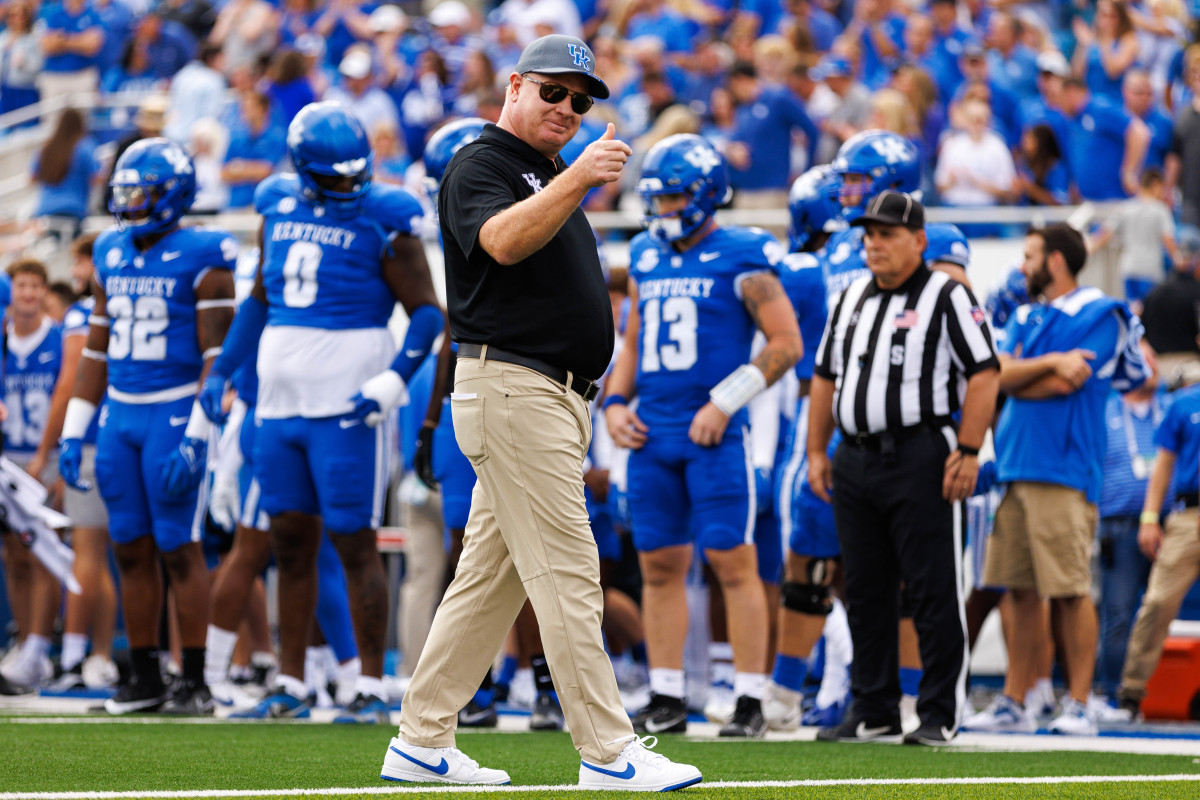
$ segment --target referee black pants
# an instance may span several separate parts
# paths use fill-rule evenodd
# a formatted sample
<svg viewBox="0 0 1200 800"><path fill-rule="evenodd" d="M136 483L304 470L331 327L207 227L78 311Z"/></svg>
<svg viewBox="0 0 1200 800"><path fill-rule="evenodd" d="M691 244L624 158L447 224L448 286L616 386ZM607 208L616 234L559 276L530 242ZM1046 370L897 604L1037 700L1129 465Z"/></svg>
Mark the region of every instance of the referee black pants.
<svg viewBox="0 0 1200 800"><path fill-rule="evenodd" d="M849 439L843 441L833 456L833 505L846 582L846 605L854 649L851 677L854 717L870 724L898 723L900 698L898 629L901 583L916 626L923 669L917 708L922 723L956 731L965 706L968 651L962 590L962 503L950 504L942 498L943 469L955 434L948 428L922 430L896 442L894 454L861 447Z"/></svg>

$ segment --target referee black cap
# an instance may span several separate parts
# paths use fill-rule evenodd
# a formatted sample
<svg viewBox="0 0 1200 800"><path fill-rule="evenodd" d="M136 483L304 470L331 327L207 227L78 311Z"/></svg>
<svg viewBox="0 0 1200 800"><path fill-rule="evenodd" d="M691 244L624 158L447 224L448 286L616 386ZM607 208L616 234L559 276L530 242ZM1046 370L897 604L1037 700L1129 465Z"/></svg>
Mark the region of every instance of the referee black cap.
<svg viewBox="0 0 1200 800"><path fill-rule="evenodd" d="M893 226L901 226L913 230L923 230L925 223L925 213L923 205L909 194L887 190L881 193L869 201L865 212L851 223L852 226L863 226L869 223L876 223Z"/></svg>
<svg viewBox="0 0 1200 800"><path fill-rule="evenodd" d="M584 76L588 85L588 94L599 99L606 99L611 95L607 85L594 74L594 55L586 43L576 37L562 34L551 34L535 40L525 47L514 70L521 75L531 72L549 75L553 74L576 73Z"/></svg>

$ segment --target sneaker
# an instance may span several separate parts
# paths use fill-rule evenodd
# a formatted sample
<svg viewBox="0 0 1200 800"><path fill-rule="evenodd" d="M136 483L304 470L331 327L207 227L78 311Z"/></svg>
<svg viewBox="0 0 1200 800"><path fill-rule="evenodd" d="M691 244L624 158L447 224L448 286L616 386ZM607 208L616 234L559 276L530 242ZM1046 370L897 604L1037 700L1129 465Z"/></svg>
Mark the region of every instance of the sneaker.
<svg viewBox="0 0 1200 800"><path fill-rule="evenodd" d="M962 727L963 731L988 732L1031 733L1037 732L1037 723L1031 712L1000 692L985 710L969 716L964 721Z"/></svg>
<svg viewBox="0 0 1200 800"><path fill-rule="evenodd" d="M955 732L945 727L930 725L921 725L914 730L905 734L903 740L903 744L912 745L940 746L948 744L954 738Z"/></svg>
<svg viewBox="0 0 1200 800"><path fill-rule="evenodd" d="M35 689L49 682L53 676L53 666L47 657L18 657L0 673L12 684L31 689Z"/></svg>
<svg viewBox="0 0 1200 800"><path fill-rule="evenodd" d="M172 690L170 698L162 708L162 713L185 716L212 716L215 712L215 705L214 700L207 686L202 683L198 684L188 680L184 679L176 682Z"/></svg>
<svg viewBox="0 0 1200 800"><path fill-rule="evenodd" d="M148 684L134 678L127 684L119 689L115 695L105 700L103 707L106 712L111 715L120 715L136 712L147 712L156 711L168 701L168 693L166 688L161 682L157 684Z"/></svg>
<svg viewBox="0 0 1200 800"><path fill-rule="evenodd" d="M763 715L767 723L768 729L775 731L789 731L796 730L799 726L801 718L801 708L802 694L772 682L768 684L766 696L762 705Z"/></svg>
<svg viewBox="0 0 1200 800"><path fill-rule="evenodd" d="M635 732L655 734L662 733L684 733L687 729L687 710L685 702L681 699L652 693L648 704L632 717L632 722Z"/></svg>
<svg viewBox="0 0 1200 800"><path fill-rule="evenodd" d="M304 719L310 716L311 708L306 700L288 694L284 689L277 687L273 693L268 695L254 707L228 715L230 719L269 719L292 718Z"/></svg>
<svg viewBox="0 0 1200 800"><path fill-rule="evenodd" d="M1054 692L1053 685L1049 679L1040 679L1027 693L1025 699L1025 706L1035 718L1040 717L1053 717L1058 703Z"/></svg>
<svg viewBox="0 0 1200 800"><path fill-rule="evenodd" d="M703 710L705 718L710 722L723 725L729 723L733 717L736 709L737 698L734 693L734 687L727 682L718 682L710 685L707 700Z"/></svg>
<svg viewBox="0 0 1200 800"><path fill-rule="evenodd" d="M380 777L385 780L461 784L505 785L511 783L508 774L502 770L483 768L455 747L437 748L421 747L409 744L398 736L390 740Z"/></svg>
<svg viewBox="0 0 1200 800"><path fill-rule="evenodd" d="M831 728L840 725L845 718L846 706L845 697L827 706L815 705L801 716L801 725L807 727Z"/></svg>
<svg viewBox="0 0 1200 800"><path fill-rule="evenodd" d="M554 695L548 692L539 693L530 717L529 729L535 731L561 731L564 726L564 716L560 704Z"/></svg>
<svg viewBox="0 0 1200 800"><path fill-rule="evenodd" d="M216 704L224 707L245 709L255 706L260 699L249 693L236 683L227 679L210 685L209 690L213 700Z"/></svg>
<svg viewBox="0 0 1200 800"><path fill-rule="evenodd" d="M464 708L458 712L458 727L463 728L495 728L498 723L498 714L494 703L485 707L477 704L473 697Z"/></svg>
<svg viewBox="0 0 1200 800"><path fill-rule="evenodd" d="M71 692L87 688L82 675L82 662L63 673L45 687L49 691L59 693Z"/></svg>
<svg viewBox="0 0 1200 800"><path fill-rule="evenodd" d="M1113 724L1128 723L1134 720L1132 712L1124 708L1112 706L1105 697L1092 694L1088 694L1087 709L1098 724Z"/></svg>
<svg viewBox="0 0 1200 800"><path fill-rule="evenodd" d="M0 696L17 696L29 693L29 689L17 686L11 683L0 672Z"/></svg>
<svg viewBox="0 0 1200 800"><path fill-rule="evenodd" d="M388 705L378 696L359 693L342 714L335 717L333 722L340 724L391 724Z"/></svg>
<svg viewBox="0 0 1200 800"><path fill-rule="evenodd" d="M1049 731L1054 734L1073 735L1095 735L1099 732L1096 720L1086 705L1069 696L1064 699L1061 707L1059 716L1050 724Z"/></svg>
<svg viewBox="0 0 1200 800"><path fill-rule="evenodd" d="M913 732L922 726L917 710L917 697L912 695L902 695L899 705L901 720L901 725L905 733Z"/></svg>
<svg viewBox="0 0 1200 800"><path fill-rule="evenodd" d="M651 750L658 741L650 736L630 741L613 762L601 765L593 764L585 760L581 762L579 774L579 788L587 790L609 791L616 790L639 791L672 791L697 784L703 779L700 771L692 765L675 763Z"/></svg>
<svg viewBox="0 0 1200 800"><path fill-rule="evenodd" d="M92 689L110 688L118 682L120 675L117 665L109 658L100 654L93 654L83 661L81 672L83 681L87 688Z"/></svg>
<svg viewBox="0 0 1200 800"><path fill-rule="evenodd" d="M835 727L823 728L817 732L816 739L820 741L845 742L896 741L903 733L899 720L872 722L851 717Z"/></svg>
<svg viewBox="0 0 1200 800"><path fill-rule="evenodd" d="M737 698L735 710L729 722L720 729L719 736L726 737L759 738L765 735L767 725L762 708L762 702L758 699L743 695Z"/></svg>

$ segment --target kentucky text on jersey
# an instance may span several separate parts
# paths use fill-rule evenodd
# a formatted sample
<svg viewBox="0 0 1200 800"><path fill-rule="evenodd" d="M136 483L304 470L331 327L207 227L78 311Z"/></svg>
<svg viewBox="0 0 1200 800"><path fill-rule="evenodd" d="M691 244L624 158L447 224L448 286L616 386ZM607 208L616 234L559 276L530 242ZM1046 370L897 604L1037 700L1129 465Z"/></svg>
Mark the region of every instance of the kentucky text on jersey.
<svg viewBox="0 0 1200 800"><path fill-rule="evenodd" d="M705 298L710 297L715 280L711 278L695 277L686 277L682 278L652 279L638 281L638 290L640 299L650 299L668 297L682 297Z"/></svg>
<svg viewBox="0 0 1200 800"><path fill-rule="evenodd" d="M174 296L177 278L146 276L109 276L105 281L105 294L109 297L120 295L152 296L159 297L170 297Z"/></svg>
<svg viewBox="0 0 1200 800"><path fill-rule="evenodd" d="M320 244L350 249L357 234L344 228L301 222L279 222L274 227L272 233L272 241L308 241Z"/></svg>

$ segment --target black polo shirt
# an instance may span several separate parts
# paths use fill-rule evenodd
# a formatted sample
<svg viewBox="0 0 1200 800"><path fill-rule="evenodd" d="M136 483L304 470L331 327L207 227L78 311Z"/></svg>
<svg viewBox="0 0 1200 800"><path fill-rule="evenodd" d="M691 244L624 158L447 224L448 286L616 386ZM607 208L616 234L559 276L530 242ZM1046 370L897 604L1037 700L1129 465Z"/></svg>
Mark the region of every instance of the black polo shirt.
<svg viewBox="0 0 1200 800"><path fill-rule="evenodd" d="M1200 282L1190 274L1174 271L1164 282L1150 291L1143 300L1142 320L1145 326L1145 337L1157 353L1198 353L1197 337L1200 333Z"/></svg>
<svg viewBox="0 0 1200 800"><path fill-rule="evenodd" d="M488 125L479 138L463 147L450 162L444 175L438 202L445 257L448 309L452 337L456 342L486 344L546 362L593 381L601 376L611 360L615 334L610 302L599 259L596 237L582 209L578 207L547 245L523 261L507 267L496 262L479 243L479 230L488 219L541 190L567 166L559 156L554 163L517 137L493 125Z"/></svg>

